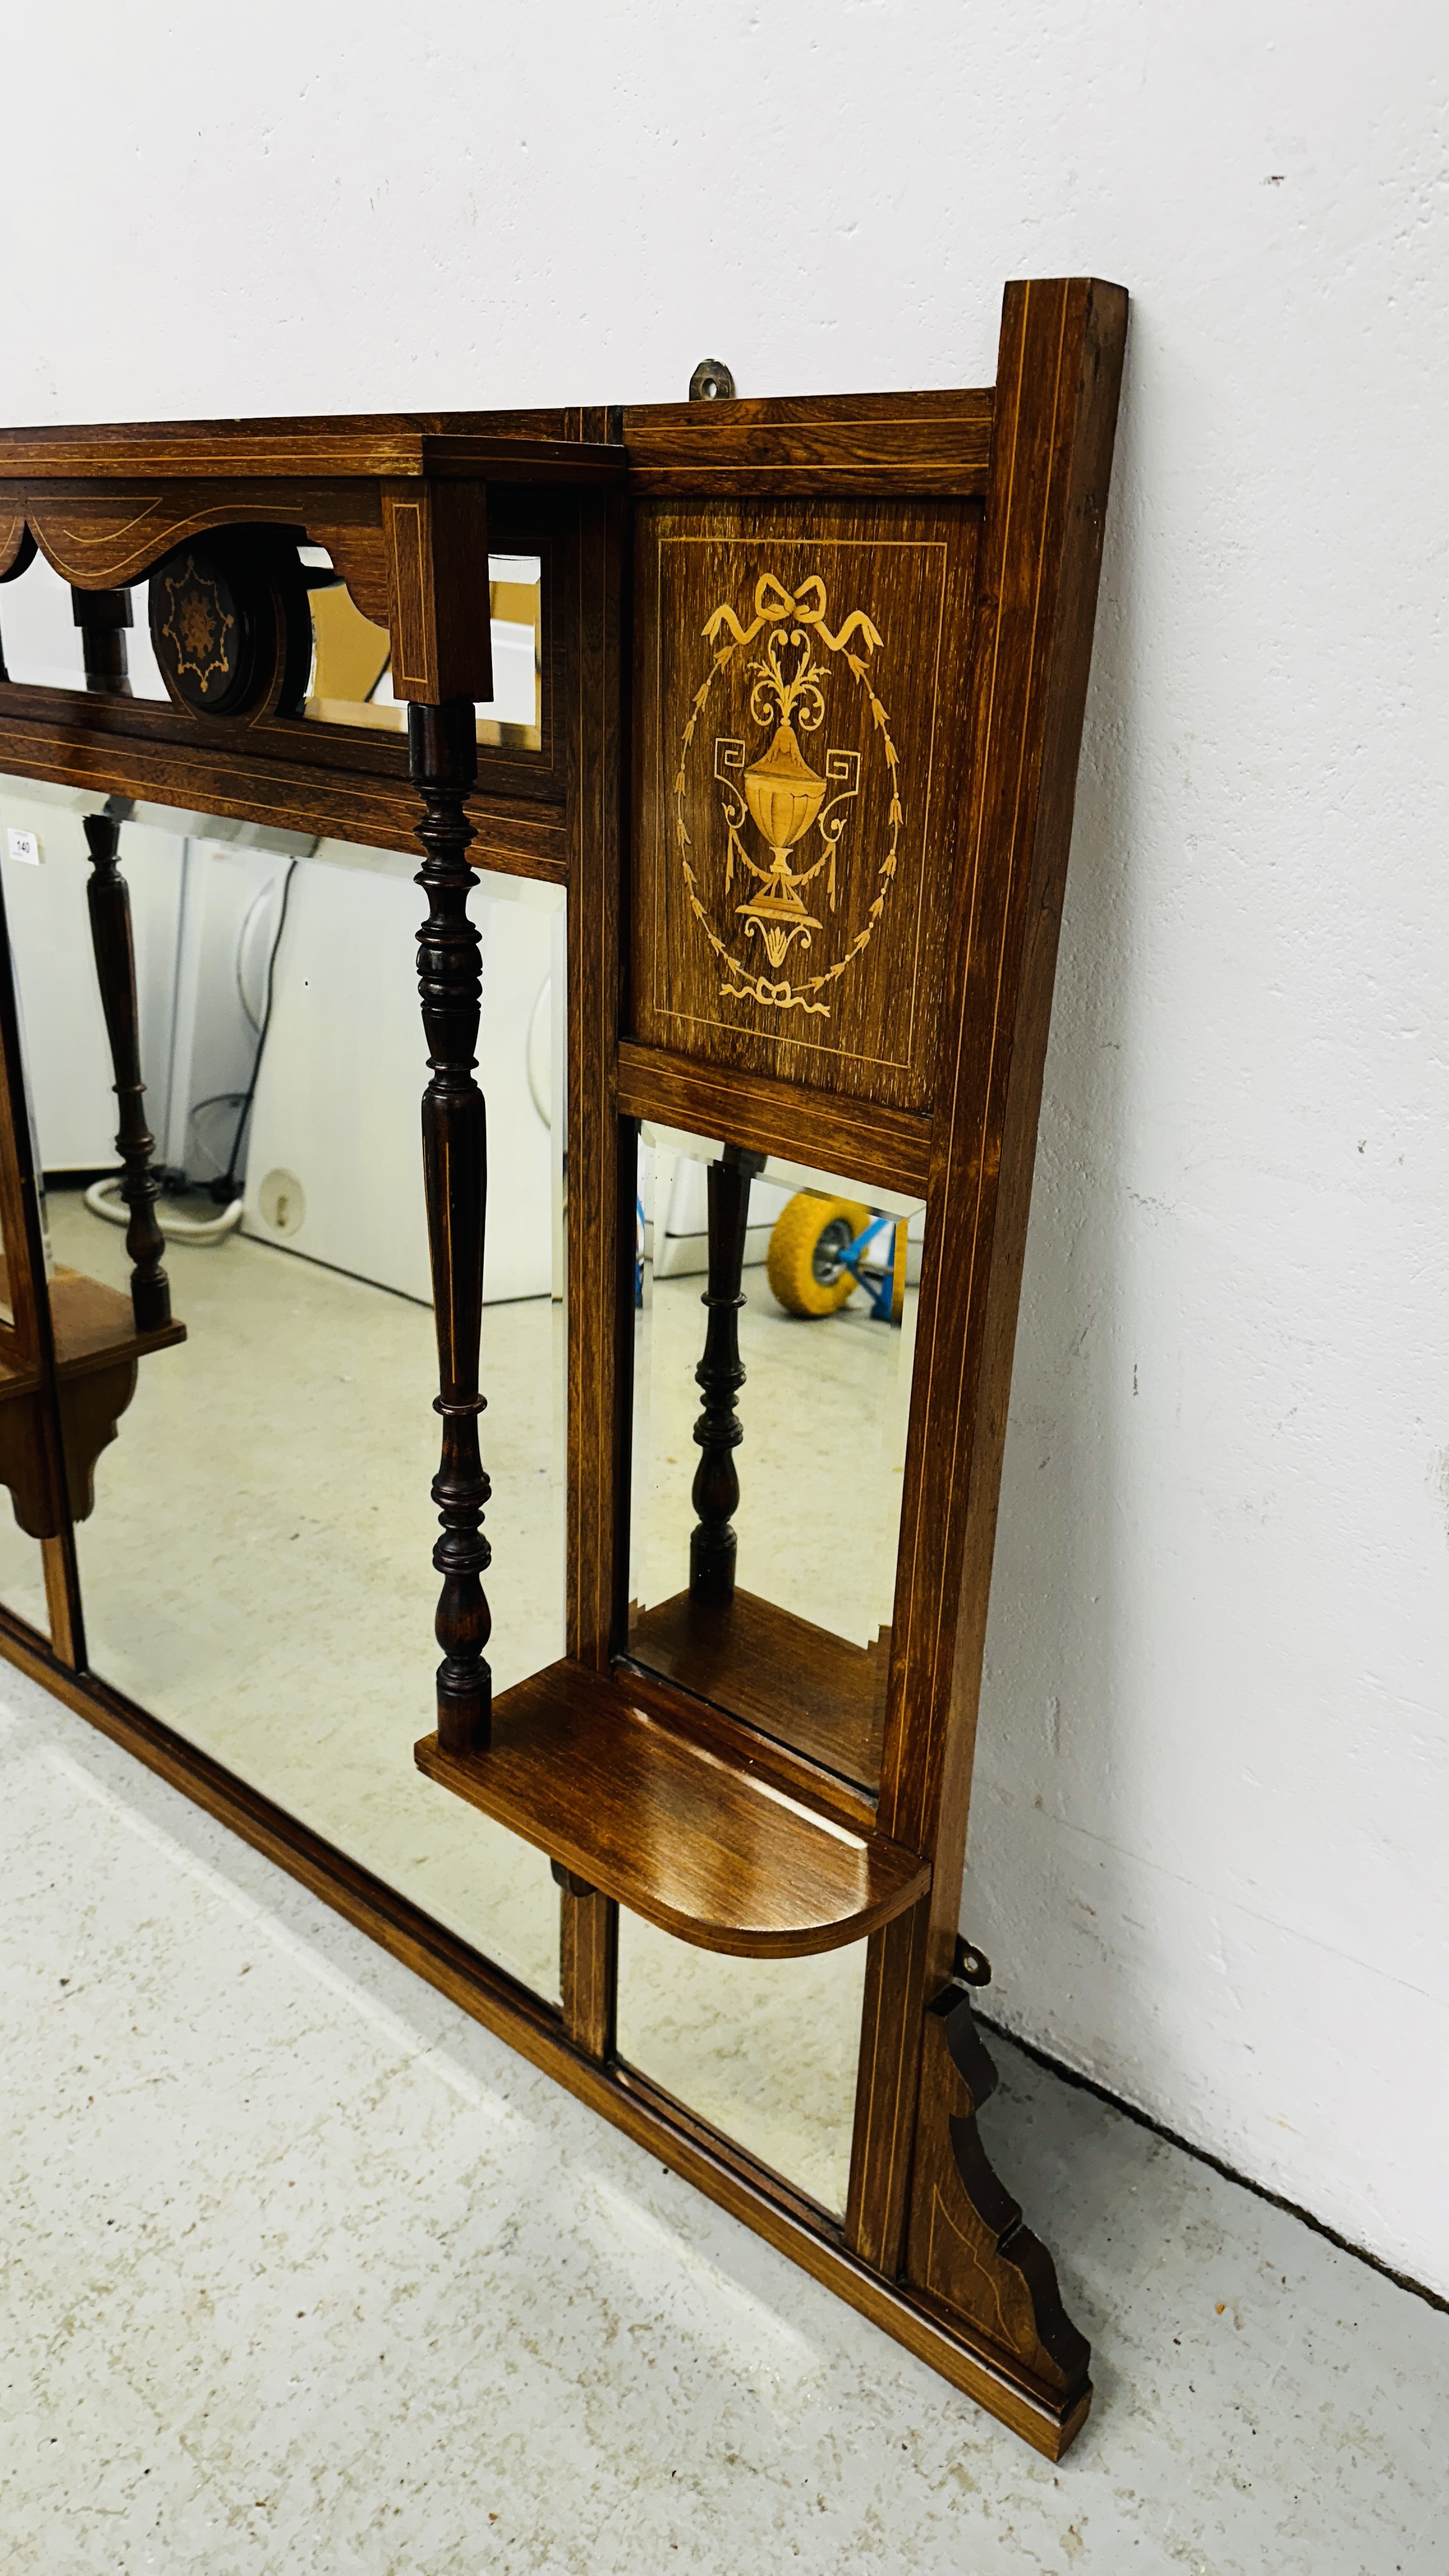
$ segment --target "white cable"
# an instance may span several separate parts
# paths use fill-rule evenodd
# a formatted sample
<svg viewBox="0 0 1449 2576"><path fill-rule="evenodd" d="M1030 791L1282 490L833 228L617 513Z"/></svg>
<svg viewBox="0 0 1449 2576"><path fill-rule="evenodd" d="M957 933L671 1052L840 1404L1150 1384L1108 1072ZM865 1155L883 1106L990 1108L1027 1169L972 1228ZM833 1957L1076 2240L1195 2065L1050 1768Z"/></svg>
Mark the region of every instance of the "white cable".
<svg viewBox="0 0 1449 2576"><path fill-rule="evenodd" d="M244 1201L238 1196L213 1220L196 1220L168 1214L159 1205L156 1212L162 1233L169 1239L197 1245L215 1244L233 1232L242 1219ZM122 1226L129 1222L129 1209L110 1195L120 1184L109 1178L93 1184L84 1192L85 1205L97 1216Z"/></svg>
<svg viewBox="0 0 1449 2576"><path fill-rule="evenodd" d="M539 1036L539 1024L546 1005L552 1001L552 971L543 980L531 1012L525 1039L525 1072L530 1095L535 1109L546 1129L552 1130L551 1098L546 1102L542 1096L543 1082L535 1062L535 1055L543 1053ZM546 1069L549 1061L546 1056L544 1060Z"/></svg>
<svg viewBox="0 0 1449 2576"><path fill-rule="evenodd" d="M274 875L262 885L247 909L237 936L234 973L238 997L244 1014L254 1033L260 1034L261 1013L254 1009L246 988L246 968L249 941L260 915L275 895L276 881Z"/></svg>

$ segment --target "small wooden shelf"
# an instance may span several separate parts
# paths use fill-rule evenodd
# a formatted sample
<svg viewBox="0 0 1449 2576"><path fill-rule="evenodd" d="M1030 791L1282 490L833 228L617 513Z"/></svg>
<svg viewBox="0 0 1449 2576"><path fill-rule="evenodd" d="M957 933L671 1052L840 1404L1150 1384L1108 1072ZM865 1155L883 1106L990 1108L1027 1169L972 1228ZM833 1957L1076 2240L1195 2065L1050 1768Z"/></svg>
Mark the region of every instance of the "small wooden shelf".
<svg viewBox="0 0 1449 2576"><path fill-rule="evenodd" d="M48 1284L58 1380L62 1383L102 1370L127 1365L152 1351L180 1344L186 1339L186 1326L177 1320L144 1334L135 1329L130 1296L69 1268L57 1267ZM0 1335L0 1402L32 1391L41 1382L38 1368L8 1356ZM0 1299L8 1298L8 1276L4 1259L0 1256Z"/></svg>
<svg viewBox="0 0 1449 2576"><path fill-rule="evenodd" d="M62 1383L102 1368L118 1366L186 1340L186 1326L176 1319L153 1331L137 1332L129 1295L72 1270L58 1267L50 1283L51 1307L56 1346L57 1374Z"/></svg>
<svg viewBox="0 0 1449 2576"><path fill-rule="evenodd" d="M890 1643L888 1628L868 1647L859 1646L739 1587L723 1602L698 1602L686 1591L646 1609L630 1608L629 1658L873 1796L879 1788Z"/></svg>
<svg viewBox="0 0 1449 2576"><path fill-rule="evenodd" d="M930 1886L930 1863L880 1835L858 1831L812 1808L783 1788L743 1746L733 1757L690 1733L688 1702L651 1687L647 1704L625 1672L605 1677L565 1659L502 1695L494 1707L492 1743L481 1753L449 1754L430 1735L416 1746L417 1767L542 1850L574 1876L665 1930L701 1948L747 1956L781 1957L827 1951L862 1938L913 1904Z"/></svg>

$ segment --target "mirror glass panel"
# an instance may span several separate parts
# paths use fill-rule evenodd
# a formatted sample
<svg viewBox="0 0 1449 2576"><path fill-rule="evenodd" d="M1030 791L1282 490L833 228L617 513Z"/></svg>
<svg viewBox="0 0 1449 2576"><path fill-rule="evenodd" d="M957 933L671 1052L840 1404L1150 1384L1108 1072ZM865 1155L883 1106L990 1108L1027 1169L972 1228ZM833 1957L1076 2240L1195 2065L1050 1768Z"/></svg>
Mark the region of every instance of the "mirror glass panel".
<svg viewBox="0 0 1449 2576"><path fill-rule="evenodd" d="M11 1497L0 1498L0 1602L44 1638L49 1638L49 1620L42 1546L20 1528L15 1519Z"/></svg>
<svg viewBox="0 0 1449 2576"><path fill-rule="evenodd" d="M136 1350L117 1166L112 1070L92 959L79 799L37 807L20 783L1 783L0 825L29 817L44 847L23 888L3 856L56 1263L51 1302L58 1342L90 1334L84 1393L94 1501L71 1463L90 1667L544 1995L558 1993L558 1898L544 1857L416 1773L411 1744L432 1729L437 1366L422 1183L419 1104L427 1073L414 965L420 908L415 859L242 831L228 844L126 819L118 836L137 949L142 1068L165 1188L160 1205L173 1310L186 1339ZM551 996L563 980L564 918L559 890L490 875L472 896L485 980L479 1072L490 1110L490 1213L483 1325L483 1456L494 1485L491 1661L499 1690L563 1651L563 1335L558 1272L562 1171Z"/></svg>
<svg viewBox="0 0 1449 2576"><path fill-rule="evenodd" d="M630 1656L866 1790L878 1785L923 1219L921 1202L795 1164L740 1155L729 1146L646 1126L641 1130L632 1483ZM712 1196L719 1253L748 1186L737 1308L738 1384L727 1346L711 1362L705 1346ZM709 1333L731 1339L732 1308L709 1317ZM724 1417L724 1438L708 1428L711 1405ZM735 1539L715 1546L721 1516Z"/></svg>
<svg viewBox="0 0 1449 2576"><path fill-rule="evenodd" d="M24 572L0 585L0 658L7 678L17 684L84 691L86 682L82 637L75 621L72 588L38 552ZM151 644L144 583L129 592L134 624L123 632L131 696L165 702L168 696Z"/></svg>
<svg viewBox="0 0 1449 2576"><path fill-rule="evenodd" d="M8 1238L0 1208L0 1462L16 1480L0 1501L0 1602L46 1640L51 1638L48 1576L59 1581L59 1540L52 1534L45 1543L33 1533L46 1524L35 1515L43 1506L49 1483L44 1471L34 1311L18 1299L11 1269L12 1258L23 1268L23 1245ZM0 887L15 869L22 892L29 882L29 868L38 863L39 839L22 831L15 842L0 839L5 861ZM1 1199L18 1206L19 1164L15 1141L0 1131L0 1162L5 1167ZM37 1181L41 1271L47 1280L53 1272L43 1175ZM30 1168L40 1175L40 1155L28 1092L21 1106L27 1121ZM28 1062L23 1015L16 998L22 1064ZM32 1525L22 1523L22 1508Z"/></svg>
<svg viewBox="0 0 1449 2576"><path fill-rule="evenodd" d="M838 2218L844 2213L848 2182L866 1952L864 1941L818 1956L784 1960L753 1960L702 1952L621 1911L619 1949L618 2048L626 2062Z"/></svg>
<svg viewBox="0 0 1449 2576"><path fill-rule="evenodd" d="M365 618L342 585L325 581L331 563L321 548L305 547L302 556L314 581L321 574L324 585L311 591L315 654L304 714L313 720L405 733L407 708L393 696L388 632ZM500 554L489 557L490 601L494 696L476 711L479 742L516 751L542 748L542 561L538 555Z"/></svg>

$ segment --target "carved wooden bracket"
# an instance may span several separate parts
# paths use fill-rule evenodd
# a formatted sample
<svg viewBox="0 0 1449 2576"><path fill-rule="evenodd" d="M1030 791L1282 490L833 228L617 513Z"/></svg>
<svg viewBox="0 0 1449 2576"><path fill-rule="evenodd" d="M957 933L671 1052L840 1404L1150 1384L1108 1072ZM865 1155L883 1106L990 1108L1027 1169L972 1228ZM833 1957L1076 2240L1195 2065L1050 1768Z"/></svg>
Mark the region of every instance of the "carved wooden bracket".
<svg viewBox="0 0 1449 2576"><path fill-rule="evenodd" d="M1024 2225L1021 2208L995 2174L979 2137L976 2114L999 2080L964 1993L953 1985L932 2003L925 2016L919 2118L907 2241L908 2280L988 2343L1039 2396L1067 2410L1089 2397L1090 2346L1064 2311L1051 2254Z"/></svg>
<svg viewBox="0 0 1449 2576"><path fill-rule="evenodd" d="M117 1436L118 1425L135 1392L139 1369L134 1359L69 1380L58 1391L70 1519L87 1519L95 1506L94 1474L99 1455ZM42 1417L47 1398L37 1389L0 1402L0 1483L9 1489L18 1526L40 1542L56 1537L66 1526L66 1505L53 1489Z"/></svg>

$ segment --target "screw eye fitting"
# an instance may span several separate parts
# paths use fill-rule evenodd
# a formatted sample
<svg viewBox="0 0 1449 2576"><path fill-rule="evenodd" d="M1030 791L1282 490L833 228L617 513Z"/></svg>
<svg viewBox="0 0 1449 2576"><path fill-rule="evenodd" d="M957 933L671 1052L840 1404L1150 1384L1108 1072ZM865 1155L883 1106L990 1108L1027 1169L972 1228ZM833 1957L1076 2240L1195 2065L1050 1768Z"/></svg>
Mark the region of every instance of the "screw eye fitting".
<svg viewBox="0 0 1449 2576"><path fill-rule="evenodd" d="M736 392L735 381L731 370L724 361L713 358L701 359L690 377L689 398L693 401L734 399Z"/></svg>

